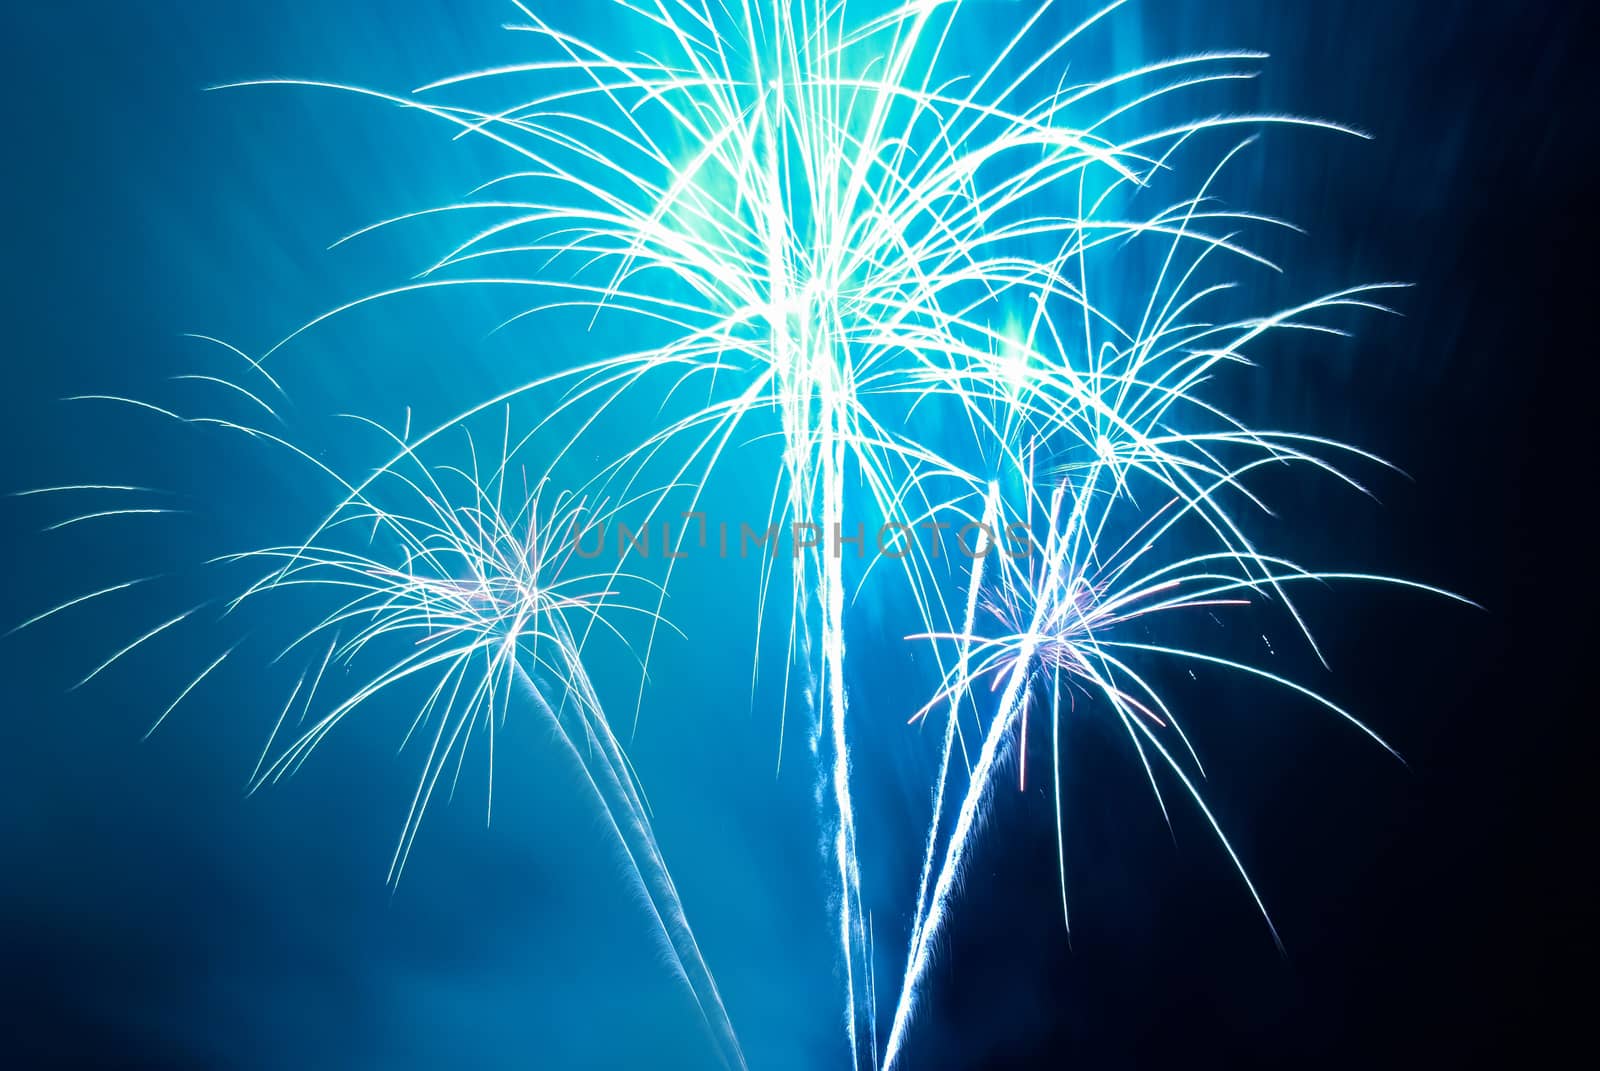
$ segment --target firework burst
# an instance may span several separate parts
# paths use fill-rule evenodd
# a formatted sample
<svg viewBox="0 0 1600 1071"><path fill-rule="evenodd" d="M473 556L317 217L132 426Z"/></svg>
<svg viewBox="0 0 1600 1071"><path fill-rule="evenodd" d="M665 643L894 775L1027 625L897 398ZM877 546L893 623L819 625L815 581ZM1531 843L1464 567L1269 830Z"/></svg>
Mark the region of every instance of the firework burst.
<svg viewBox="0 0 1600 1071"><path fill-rule="evenodd" d="M913 717L913 721L944 708L952 727L963 703L991 712L953 824L941 843L941 811L952 754L948 728L905 977L886 1049L885 1066L895 1064L918 1006L920 989L1000 768L1014 753L1020 778L1026 779L1030 708L1045 706L1057 823L1057 854L1063 922L1069 922L1062 786L1064 706L1102 712L1126 731L1165 818L1168 811L1157 774L1167 770L1203 815L1277 939L1265 903L1198 787L1205 772L1169 701L1157 687L1153 663L1168 661L1214 669L1270 683L1332 712L1393 753L1377 733L1329 698L1279 673L1194 643L1149 639L1150 624L1204 612L1215 623L1232 607L1275 606L1305 627L1283 592L1306 583L1367 582L1415 590L1474 605L1457 594L1429 585L1371 573L1307 570L1286 559L1255 551L1242 552L1219 540L1211 495L1227 486L1244 496L1241 482L1257 463L1222 470L1201 495L1175 494L1162 469L1140 474L1114 459L1093 461L1052 485L1038 523L1026 528L1025 553L997 545L974 563L964 630L909 638L956 646L959 658L938 691ZM1184 552L1197 543L1222 543L1222 549L1196 555Z"/></svg>
<svg viewBox="0 0 1600 1071"><path fill-rule="evenodd" d="M1026 14L975 77L947 58L960 34L960 3L909 2L867 18L844 6L805 2L716 6L681 2L615 6L616 31L629 45L613 49L557 29L519 3L525 21L510 26L540 54L527 62L441 79L409 95L353 90L420 110L501 146L521 162L465 199L378 225L434 214L488 219L407 285L354 304L433 287L493 284L548 292L518 316L570 305L608 312L661 334L660 343L577 371L564 404L598 414L636 385L666 398L706 391L709 401L658 430L615 462L628 479L659 457L698 489L753 413L770 412L784 448L772 495L776 520L819 521L824 536L793 570L788 651L814 650L820 704L813 731L833 816L848 1038L857 1062L876 1059L875 1014L852 802L844 630L848 577L826 538L866 507L888 516L934 511L950 499L928 485L941 476L982 488L951 451L916 429L942 407L972 431L978 453L1003 444L1017 414L1081 432L1097 450L1135 452L1190 479L1172 445L1120 434L1165 410L1201 372L1191 363L1172 381L1140 375L1150 360L1196 342L1176 334L1171 306L1114 370L1094 348L1044 366L1048 385L1015 373L1014 338L996 326L1010 310L1070 303L1089 326L1104 315L1087 297L1083 264L1091 252L1137 235L1157 234L1213 252L1252 257L1229 230L1260 218L1187 199L1143 219L1110 211L1119 190L1145 187L1180 146L1204 130L1269 123L1331 125L1273 115L1212 115L1173 125L1136 125L1168 95L1249 76L1255 52L1200 53L1071 85L1063 75L1069 46L1122 4L1114 2L1065 33L1049 30L1048 2ZM920 545L901 559L926 628L949 619ZM485 108L443 96L498 86L511 102ZM1011 396L988 392L998 363ZM1044 347L1025 338L1023 362Z"/></svg>
<svg viewBox="0 0 1600 1071"><path fill-rule="evenodd" d="M592 571L578 550L585 533L601 528L638 502L613 503L555 490L548 475L530 476L519 460L533 436L512 436L509 408L492 452L480 451L479 438L458 424L466 462L427 461L405 428L397 433L365 419L399 453L358 483L345 478L276 428L215 416L190 417L138 400L98 394L78 400L126 404L192 425L221 427L273 445L306 465L344 496L305 541L223 555L207 564L216 570L252 576L222 603L202 603L146 632L101 663L79 683L85 684L167 631L219 608L219 625L239 618L272 619L258 604L287 601L304 627L284 641L269 661L302 661L305 666L281 709L249 781L251 793L300 769L335 728L372 708L415 704L400 746L423 752L422 770L391 862L389 880L397 883L412 851L424 814L438 795L454 797L470 754L480 753L486 774L485 821L493 812L496 737L510 717L532 715L546 725L596 799L637 895L657 931L664 959L692 995L724 1064L743 1068L743 1054L655 838L643 789L609 722L583 661L583 646L598 631L629 644L621 623L630 615L660 624L653 585L614 566ZM235 645L206 665L150 726L158 727L239 649ZM29 619L26 628L146 581L137 579L74 598ZM50 528L170 510L121 506L75 514ZM199 376L246 398L259 410L278 416L261 394L224 377ZM28 493L126 495L138 487L78 485Z"/></svg>
<svg viewBox="0 0 1600 1071"><path fill-rule="evenodd" d="M1334 463L1376 458L1326 438L1247 426L1205 395L1226 365L1248 364L1263 338L1298 331L1337 333L1341 309L1382 309L1387 284L1346 289L1262 317L1226 309L1237 265L1275 267L1245 236L1287 223L1226 205L1215 190L1248 138L1210 150L1214 133L1282 124L1355 133L1333 123L1269 114L1197 113L1183 122L1153 121L1169 104L1253 76L1260 53L1209 51L1070 82L1068 55L1124 2L1116 0L1063 32L1050 1L1005 14L952 0L899 2L876 14L817 0L616 2L594 39L569 34L517 2L527 61L443 78L406 95L307 81L401 105L498 146L513 164L461 199L372 225L391 228L426 215L468 222L410 283L330 310L264 353L254 367L317 323L371 302L444 286L503 287L522 294L509 320L567 310L622 325L629 352L555 370L417 436L404 428L376 475L349 482L272 431L211 420L287 447L338 483L342 500L304 543L236 554L222 564L269 566L226 605L229 614L290 588L344 599L289 644L316 657L280 716L252 782L271 781L300 766L333 727L377 698L425 681L434 685L407 735L428 747L423 774L393 861L398 875L435 788L458 779L470 741L492 742L513 704L525 701L556 726L603 805L671 952L730 1065L743 1060L651 835L641 792L581 663L584 640L623 609L643 616L649 664L671 574L657 586L614 569L573 577L573 532L622 508L655 515L670 488L698 508L713 470L751 438L777 439L767 519L815 527L789 575L786 664L812 676L810 738L828 818L847 1038L855 1065L896 1062L998 767L1026 746L1035 692L1047 690L1059 815L1061 700L1087 702L1122 725L1160 797L1157 770L1171 770L1245 872L1197 790L1198 763L1145 664L1176 657L1264 679L1313 699L1365 730L1351 714L1291 680L1219 654L1139 639L1145 622L1250 602L1276 605L1316 649L1288 590L1306 581L1395 579L1307 570L1257 549L1250 535L1250 474L1265 465L1308 465L1359 486ZM872 941L861 888L844 633L852 585L838 543L859 517L958 518L995 530L1011 503L1039 554L982 556L953 608L926 547L915 540L894 560L917 608L913 636L933 643L941 685L913 721L944 712L943 742L905 967L886 1044L880 1048ZM552 420L575 414L581 436L638 394L662 416L584 484L612 489L607 506L520 478L511 461ZM524 394L556 397L528 431L507 424L487 472L422 463L446 435ZM947 805L965 705L990 710L958 806ZM311 713L328 665L374 665L363 685ZM1007 19L996 47L974 66L963 37ZM199 607L143 635L88 676L189 619ZM761 575L757 628L775 605L771 562ZM142 511L121 508L80 514L64 524ZM1150 207L1163 185L1181 181L1176 200ZM276 417L266 397L218 379ZM128 585L68 601L37 621ZM618 594L629 581L644 586L636 603Z"/></svg>

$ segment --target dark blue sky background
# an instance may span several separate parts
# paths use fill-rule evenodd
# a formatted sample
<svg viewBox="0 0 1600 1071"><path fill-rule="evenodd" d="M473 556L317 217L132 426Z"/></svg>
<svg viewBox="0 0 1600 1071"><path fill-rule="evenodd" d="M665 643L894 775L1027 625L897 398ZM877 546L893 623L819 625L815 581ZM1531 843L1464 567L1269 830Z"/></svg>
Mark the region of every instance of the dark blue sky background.
<svg viewBox="0 0 1600 1071"><path fill-rule="evenodd" d="M1399 318L1362 324L1356 341L1255 373L1233 404L1281 425L1347 438L1394 460L1414 478L1381 483L1381 509L1322 487L1272 487L1288 556L1411 576L1465 591L1487 615L1366 590L1309 602L1336 676L1333 695L1378 725L1409 769L1318 713L1277 695L1218 685L1189 717L1214 776L1210 797L1249 864L1289 948L1281 958L1224 857L1193 813L1168 833L1122 740L1087 720L1070 764L1075 931L1070 949L1058 922L1049 801L1004 790L939 968L909 1067L1153 1066L1183 1056L1231 1067L1427 1057L1443 1066L1528 1044L1520 1019L1544 1002L1541 866L1558 778L1536 772L1572 710L1558 703L1548 668L1528 669L1530 624L1557 635L1537 648L1558 665L1563 623L1548 604L1539 523L1564 448L1542 394L1564 369L1558 313L1593 274L1573 225L1587 171L1575 151L1577 22L1552 5L1137 3L1097 39L1110 67L1181 51L1252 46L1274 54L1246 99L1371 130L1373 141L1270 137L1249 178L1309 238L1294 252L1295 294L1388 277L1415 282ZM710 1061L685 994L670 984L593 815L537 725L512 723L485 830L480 785L435 810L397 890L383 883L417 758L393 753L407 717L380 716L331 738L300 776L247 800L242 787L294 673L239 666L224 673L147 743L150 721L213 656L217 637L191 635L73 693L66 690L112 649L205 593L183 585L0 643L0 964L8 999L0 1065L164 1068L698 1068ZM424 228L327 252L333 239L373 220L454 198L484 177L484 153L394 108L292 89L203 92L206 85L264 76L325 78L401 89L517 56L496 1L11 6L6 11L6 389L0 393L0 490L93 479L159 485L191 513L119 531L36 534L58 515L31 499L5 499L5 618L18 620L81 591L303 528L325 500L221 436L181 434L129 416L56 400L73 392L152 393L215 358L181 333L211 333L254 352L343 300L393 285L448 234ZM665 854L755 1070L846 1066L811 776L802 760L774 775L778 730L775 673L751 700L755 577L688 568L674 592L673 620L632 752L655 808ZM486 334L507 308L488 294L423 299L352 317L283 354L283 379L337 454L328 414L349 409L393 421L409 402L438 417L584 353L553 345L554 331ZM908 899L928 746L903 728L908 682L916 679L903 652L857 664L856 711L882 714L864 731L863 751L897 773L865 788L869 873L892 931L892 907ZM891 630L879 603L856 612L863 631ZM745 490L736 471L718 486L731 500Z"/></svg>

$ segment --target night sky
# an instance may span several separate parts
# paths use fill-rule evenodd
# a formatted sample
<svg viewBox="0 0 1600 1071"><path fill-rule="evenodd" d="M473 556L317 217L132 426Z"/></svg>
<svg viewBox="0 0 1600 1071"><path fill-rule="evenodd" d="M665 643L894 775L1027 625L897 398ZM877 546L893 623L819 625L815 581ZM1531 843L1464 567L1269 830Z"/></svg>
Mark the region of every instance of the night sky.
<svg viewBox="0 0 1600 1071"><path fill-rule="evenodd" d="M1121 57L1243 46L1272 53L1253 101L1370 130L1372 142L1273 134L1251 180L1309 233L1291 253L1299 293L1388 278L1416 284L1351 340L1313 342L1306 358L1253 371L1233 405L1253 418L1357 442L1405 470L1373 482L1379 505L1310 481L1268 481L1287 557L1403 575L1463 592L1485 611L1367 587L1307 598L1332 674L1286 650L1280 662L1374 724L1406 759L1402 764L1325 712L1219 678L1187 693L1211 778L1207 793L1273 913L1283 954L1198 814L1176 807L1169 831L1119 730L1084 719L1068 770L1071 941L1060 924L1051 802L1042 777L1003 785L907 1054L907 1068L1531 1064L1570 1022L1556 976L1589 837L1573 835L1577 727L1594 702L1574 696L1590 495L1573 462L1589 415L1565 416L1590 357L1593 255L1581 236L1594 176L1577 5L1151 0L1109 37ZM383 881L417 768L381 718L339 735L296 778L247 799L242 790L294 673L234 667L147 742L140 737L210 648L198 635L69 692L109 652L194 594L178 590L0 641L8 696L0 708L0 1066L199 1068L606 1068L710 1066L685 995L672 985L570 779L535 726L507 733L487 830L479 785L431 815L398 888ZM36 498L0 498L7 553L1 628L110 580L176 569L258 532L302 529L318 507L258 455L121 414L60 403L77 392L148 393L207 359L185 331L259 350L311 316L410 274L437 234L329 251L331 241L371 221L467 192L484 158L392 108L291 90L204 92L227 80L296 75L409 89L438 75L504 61L509 4L291 0L281 3L8 5L0 27L11 84L6 161L6 388L0 396L0 490L122 478L172 491L184 516L108 539L80 527L41 535L54 516ZM750 691L756 578L688 572L674 598L688 639L670 637L631 752L651 796L662 846L755 1070L847 1067L810 776L793 726L779 773L774 674ZM415 395L443 414L526 378L515 365L553 345L533 331L497 333L494 299L469 294L396 306L330 327L284 358L309 421L347 408L394 419ZM880 822L867 878L893 890L915 877L917 787L889 781L863 795ZM891 709L869 751L905 763L902 658L889 653L851 684L857 710ZM856 622L878 628L885 607L865 605Z"/></svg>

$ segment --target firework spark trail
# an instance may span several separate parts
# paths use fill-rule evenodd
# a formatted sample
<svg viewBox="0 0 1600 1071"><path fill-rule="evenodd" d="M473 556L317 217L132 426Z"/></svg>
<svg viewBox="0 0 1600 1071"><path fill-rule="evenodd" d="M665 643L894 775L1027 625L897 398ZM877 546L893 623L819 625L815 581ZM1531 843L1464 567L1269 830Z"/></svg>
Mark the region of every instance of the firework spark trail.
<svg viewBox="0 0 1600 1071"><path fill-rule="evenodd" d="M666 938L665 949L677 974L693 996L720 1058L730 1069L747 1067L716 983L705 963L648 820L646 808L637 790L619 745L605 720L580 716L588 748L581 752L566 729L563 720L525 670L518 665L513 668L533 704L546 716L597 797L631 867L642 883L639 891ZM602 757L599 767L605 776L598 779L590 765L596 752Z"/></svg>
<svg viewBox="0 0 1600 1071"><path fill-rule="evenodd" d="M844 951L847 992L847 1029L851 1040L853 1060L860 1064L855 1052L863 1039L857 1025L857 1008L864 1009L868 1024L875 1021L875 1009L858 987L865 987L870 965L868 960L854 812L850 788L850 752L847 733L844 671L845 655L843 619L845 587L842 575L842 556L837 546L827 546L827 541L839 532L842 522L839 509L843 497L841 449L833 442L831 418L825 417L822 503L823 507L822 592L824 615L822 628L823 670L826 687L831 749L832 785L838 825L835 853L840 871L841 891L841 944Z"/></svg>
<svg viewBox="0 0 1600 1071"><path fill-rule="evenodd" d="M1008 741L1024 695L1025 672L1036 642L1032 637L1038 626L1037 620L1024 640L1022 649L969 778L969 789L964 797L924 915L919 894L919 925L914 926L901 997L896 1007L884 1059L885 1068L892 1068L901 1048L910 1019L916 1008L920 982L927 968L933 944L940 932L953 885L961 873L969 838L1004 743ZM1062 540L1046 549L1043 582L1047 591L1052 590L1060 577ZM1052 522L1062 505L1059 490L1050 503ZM965 689L951 689L952 717ZM963 680L971 678L964 659L960 668ZM934 840L930 833L929 852L931 858Z"/></svg>
<svg viewBox="0 0 1600 1071"><path fill-rule="evenodd" d="M946 717L945 733L940 756L939 770L933 794L933 804L911 931L908 961L914 959L926 918L928 890L942 822L945 791L958 733L962 693L952 690ZM973 633L987 557L997 549L991 541L988 553L975 556L971 569L962 632L967 637ZM999 506L999 485L991 482L980 521L987 531L995 531ZM971 645L964 638L959 644L955 672L958 679L966 673Z"/></svg>

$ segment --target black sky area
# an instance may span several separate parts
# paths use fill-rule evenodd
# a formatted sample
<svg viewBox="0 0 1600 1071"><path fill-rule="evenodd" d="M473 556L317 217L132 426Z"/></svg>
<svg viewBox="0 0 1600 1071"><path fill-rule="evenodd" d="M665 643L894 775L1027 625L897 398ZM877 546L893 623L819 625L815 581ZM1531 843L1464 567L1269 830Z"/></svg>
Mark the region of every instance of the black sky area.
<svg viewBox="0 0 1600 1071"><path fill-rule="evenodd" d="M1394 4L1282 5L1281 21L1305 21L1307 38L1286 53L1326 76L1322 114L1359 114L1378 140L1375 165L1341 167L1339 204L1366 206L1338 222L1341 244L1362 266L1423 284L1400 302L1406 318L1380 329L1380 350L1432 357L1395 376L1370 352L1358 358L1382 424L1352 416L1364 442L1401 463L1417 482L1387 489L1376 530L1352 516L1334 520L1322 546L1381 546L1384 557L1450 583L1485 605L1486 614L1436 613L1403 600L1356 598L1338 604L1331 665L1350 674L1343 697L1355 711L1385 711L1384 728L1410 765L1390 768L1346 736L1295 740L1303 725L1264 734L1259 772L1229 767L1230 785L1256 778L1254 825L1245 853L1287 945L1282 958L1196 821L1177 821L1179 868L1149 889L1150 859L1173 850L1158 816L1088 811L1080 841L1114 869L1109 877L1080 864L1073 890L1073 951L1060 951L1060 922L1042 934L1015 921L1047 919L1056 897L1050 803L1041 795L1010 804L1036 827L1036 856L1012 853L966 888L986 908L965 914L936 1012L964 1022L974 1011L1016 1023L1016 1043L992 1045L968 1067L1508 1067L1552 1063L1582 1028L1592 879L1580 876L1594 847L1581 736L1594 702L1588 693L1592 532L1593 494L1580 466L1591 424L1595 263L1588 205L1596 185L1591 76L1582 57L1581 4ZM1020 997L1005 985L1013 962L1044 963L1048 986ZM1116 762L1112 743L1090 740L1097 761ZM1142 845L1134 862L1114 858L1130 842Z"/></svg>
<svg viewBox="0 0 1600 1071"><path fill-rule="evenodd" d="M1199 816L1177 805L1170 831L1147 796L1096 797L1091 776L1142 777L1110 730L1086 730L1076 745L1068 812L1073 932L1060 923L1052 812L1042 768L1024 792L999 791L996 817L1016 831L970 873L906 1068L1543 1067L1584 1027L1589 979L1579 923L1593 908L1584 730L1597 709L1589 689L1594 493L1582 463L1593 428L1596 136L1585 4L1384 2L1302 5L1250 1L1217 6L1233 40L1275 53L1264 92L1288 109L1347 119L1377 136L1357 150L1278 155L1304 200L1289 216L1311 225L1338 278L1412 280L1398 317L1365 327L1339 351L1354 363L1348 382L1296 381L1282 410L1394 460L1410 475L1380 481L1381 509L1354 504L1314 514L1313 492L1284 488L1289 511L1317 517L1290 555L1367 566L1455 589L1484 605L1483 612L1368 590L1315 602L1338 701L1372 720L1405 758L1401 764L1343 726L1223 684L1225 752L1214 799L1279 927L1282 953ZM229 1067L192 1038L240 1027L173 1022L162 996L246 958L270 973L285 937L262 930L253 892L199 864L188 883L214 916L196 924L128 875L147 864L141 845L119 842L113 813L135 777L105 786L74 764L74 740L95 730L62 694L68 671L42 672L35 648L0 640L9 693L0 715L0 1068L197 1068ZM144 135L167 139L200 81L192 36L164 33L164 17L135 5L9 5L0 14L0 51L12 80L4 139L6 388L0 395L0 491L52 481L75 446L62 430L41 431L43 407L108 369L136 367L145 356L129 340L189 326L151 323L138 307L79 302L148 269L149 228L106 207L165 166L122 157ZM12 542L0 632L46 599L27 515L10 501L0 531ZM376 1006L304 1042L317 1067L367 1067L359 1037L388 1027ZM159 859L181 868L189 840L219 832L174 799ZM75 784L81 807L42 825L38 785ZM279 999L270 1028L293 1033L321 998L311 991ZM348 950L382 948L386 927L352 913L322 921L361 932ZM140 995L138 1029L97 1009L126 993ZM349 965L333 950L311 969L334 993ZM283 819L267 847L312 867ZM308 914L325 907L313 885L291 885ZM39 870L52 851L75 861Z"/></svg>

